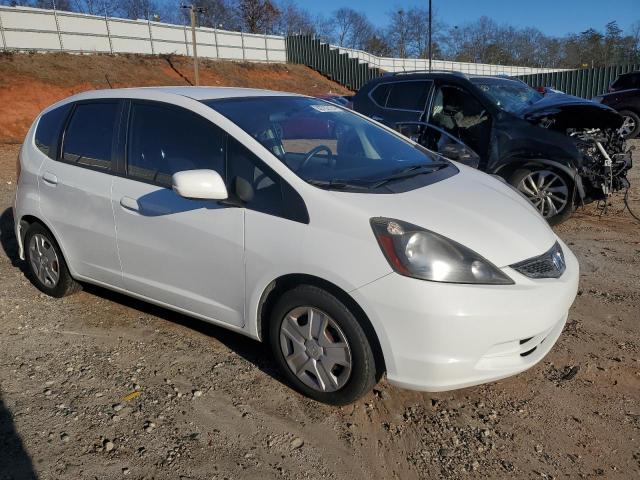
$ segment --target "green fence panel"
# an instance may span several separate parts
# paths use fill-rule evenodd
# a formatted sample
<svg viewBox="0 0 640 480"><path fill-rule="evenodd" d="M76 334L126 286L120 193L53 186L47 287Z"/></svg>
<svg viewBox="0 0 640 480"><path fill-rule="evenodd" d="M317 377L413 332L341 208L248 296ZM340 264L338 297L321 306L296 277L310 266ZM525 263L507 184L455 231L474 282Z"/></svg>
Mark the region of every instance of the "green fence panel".
<svg viewBox="0 0 640 480"><path fill-rule="evenodd" d="M332 80L350 89L355 91L371 79L383 76L383 71L355 58L350 58L347 53L342 53L326 44L307 35L292 35L286 37L285 42L288 62L306 65ZM517 77L532 87L543 86L551 87L572 95L588 98L607 92L609 85L622 73L640 70L640 63L614 66L580 69L556 72L550 72L527 75L521 75Z"/></svg>
<svg viewBox="0 0 640 480"><path fill-rule="evenodd" d="M286 39L287 62L306 65L332 80L352 90L356 90L371 79L381 76L383 72L377 68L372 68L366 63L350 57L345 53L341 53L337 50L307 35L290 35Z"/></svg>
<svg viewBox="0 0 640 480"><path fill-rule="evenodd" d="M610 84L621 74L640 70L640 64L626 64L613 66L589 68L547 73L542 75L538 74L522 75L517 77L532 87L542 86L551 87L562 91L568 94L589 99L607 92Z"/></svg>

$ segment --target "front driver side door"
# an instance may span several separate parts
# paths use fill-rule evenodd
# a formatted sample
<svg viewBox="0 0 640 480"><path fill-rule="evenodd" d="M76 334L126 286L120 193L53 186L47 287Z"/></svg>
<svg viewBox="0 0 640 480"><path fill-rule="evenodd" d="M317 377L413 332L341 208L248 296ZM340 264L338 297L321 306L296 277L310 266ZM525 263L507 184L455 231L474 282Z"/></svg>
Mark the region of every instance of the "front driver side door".
<svg viewBox="0 0 640 480"><path fill-rule="evenodd" d="M474 168L478 168L481 160L478 154L458 139L454 137L440 128L424 122L403 122L396 124L396 129L401 133L417 143L434 152L438 153L447 159L459 162Z"/></svg>
<svg viewBox="0 0 640 480"><path fill-rule="evenodd" d="M125 288L133 293L185 311L194 315L236 326L244 326L244 210L209 200L194 200L182 198L171 189L171 177L175 172L196 169L212 169L224 176L226 134L208 120L188 110L156 102L133 102L129 114L125 175L114 179L112 199L115 214L118 248L121 260Z"/></svg>
<svg viewBox="0 0 640 480"><path fill-rule="evenodd" d="M441 85L436 87L430 109L428 122L434 125L462 141L466 145L485 159L488 153L491 134L492 121L483 104L473 95L462 87L450 85Z"/></svg>

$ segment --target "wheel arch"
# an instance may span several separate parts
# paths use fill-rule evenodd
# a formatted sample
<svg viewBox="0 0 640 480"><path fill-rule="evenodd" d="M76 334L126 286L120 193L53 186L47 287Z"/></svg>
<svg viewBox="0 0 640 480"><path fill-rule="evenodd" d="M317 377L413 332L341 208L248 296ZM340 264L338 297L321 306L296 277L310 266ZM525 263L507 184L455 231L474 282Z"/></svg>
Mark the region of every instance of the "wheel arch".
<svg viewBox="0 0 640 480"><path fill-rule="evenodd" d="M264 342L268 341L270 316L277 299L285 292L300 285L312 285L325 290L333 295L344 304L354 315L364 330L371 343L376 365L376 379L379 380L386 369L383 351L376 331L368 316L363 309L348 292L331 282L316 276L308 274L294 273L282 275L270 282L262 292L257 308L257 331L258 339Z"/></svg>
<svg viewBox="0 0 640 480"><path fill-rule="evenodd" d="M618 107L617 106L616 111L620 112L623 111L629 111L639 116L640 116L640 103L638 106L634 105L625 104L625 106Z"/></svg>
<svg viewBox="0 0 640 480"><path fill-rule="evenodd" d="M32 224L37 223L41 224L45 228L53 235L52 229L48 227L45 222L44 222L34 215L27 214L17 219L16 226L17 239L19 250L19 255L22 260L25 260L25 253L24 243L25 235L27 230Z"/></svg>
<svg viewBox="0 0 640 480"><path fill-rule="evenodd" d="M25 261L24 244L24 240L27 229L35 223L39 224L49 232L57 244L61 251L70 274L75 278L75 272L69 262L69 258L66 251L54 229L39 217L31 214L24 214L17 222L17 237L20 258Z"/></svg>
<svg viewBox="0 0 640 480"><path fill-rule="evenodd" d="M573 182L580 199L585 197L584 187L578 170L571 166L553 160L543 159L514 159L502 165L492 173L500 176L508 181L511 176L519 169L544 166L555 170L567 176L569 180Z"/></svg>
<svg viewBox="0 0 640 480"><path fill-rule="evenodd" d="M633 114L640 119L640 100L638 106L625 104L625 107L617 107L616 110L624 117L621 112L628 112ZM631 135L624 137L627 140L638 138L640 135L639 130L640 126L636 124L636 131L635 135Z"/></svg>

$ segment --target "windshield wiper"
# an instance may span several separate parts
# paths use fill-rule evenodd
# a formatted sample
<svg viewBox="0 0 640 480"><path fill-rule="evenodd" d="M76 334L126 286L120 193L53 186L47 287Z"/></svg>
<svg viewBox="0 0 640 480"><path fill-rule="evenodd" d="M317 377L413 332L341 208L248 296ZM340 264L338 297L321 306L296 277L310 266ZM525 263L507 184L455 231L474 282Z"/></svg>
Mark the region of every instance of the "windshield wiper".
<svg viewBox="0 0 640 480"><path fill-rule="evenodd" d="M369 187L373 189L377 188L391 181L403 179L422 174L428 174L451 165L447 162L431 162L433 163L426 164L414 165L401 170L391 175L374 181Z"/></svg>
<svg viewBox="0 0 640 480"><path fill-rule="evenodd" d="M342 189L351 188L366 189L371 188L368 186L361 183L357 183L353 181L337 179L327 180L309 179L305 181L312 185L320 188L331 189Z"/></svg>

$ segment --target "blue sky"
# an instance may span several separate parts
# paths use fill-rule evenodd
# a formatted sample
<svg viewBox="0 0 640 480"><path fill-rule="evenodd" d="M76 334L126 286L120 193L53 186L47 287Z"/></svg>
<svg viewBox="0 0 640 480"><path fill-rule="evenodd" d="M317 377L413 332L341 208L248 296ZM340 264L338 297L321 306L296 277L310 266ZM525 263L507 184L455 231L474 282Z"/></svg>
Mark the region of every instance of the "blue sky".
<svg viewBox="0 0 640 480"><path fill-rule="evenodd" d="M561 36L567 33L582 31L592 26L601 30L608 21L617 20L622 29L626 29L636 20L640 20L640 0L433 0L433 7L440 20L450 25L456 25L471 21L485 15L501 23L507 23L517 26L534 26L549 35ZM385 0L294 0L301 6L312 12L325 14L343 6L347 6L366 13L370 20L377 25L384 25L386 21L386 13L395 8L429 4L427 0L418 1L408 0L401 1Z"/></svg>

